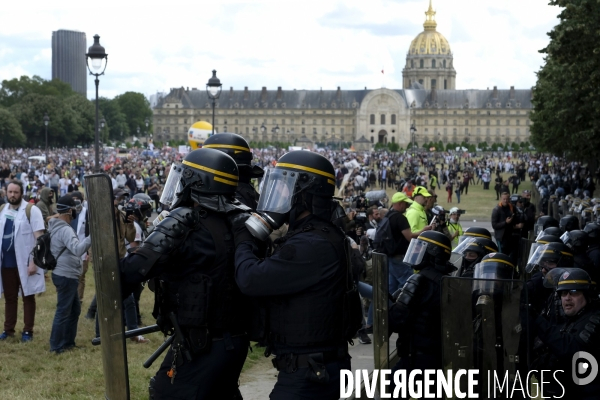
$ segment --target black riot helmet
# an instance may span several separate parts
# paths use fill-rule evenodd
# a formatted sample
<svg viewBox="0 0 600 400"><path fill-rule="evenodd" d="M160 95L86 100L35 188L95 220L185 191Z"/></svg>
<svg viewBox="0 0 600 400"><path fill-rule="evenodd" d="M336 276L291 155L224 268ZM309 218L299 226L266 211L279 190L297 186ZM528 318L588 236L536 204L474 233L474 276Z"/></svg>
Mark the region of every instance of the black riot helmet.
<svg viewBox="0 0 600 400"><path fill-rule="evenodd" d="M596 245L600 245L600 225L594 222L592 222L585 225L584 232L588 233L589 242L590 246Z"/></svg>
<svg viewBox="0 0 600 400"><path fill-rule="evenodd" d="M190 204L192 200L201 204L203 196L222 195L234 195L238 185L238 167L234 160L226 154L218 150L207 148L202 148L192 151L187 155L179 166L173 165L166 182L160 202L169 206L173 209L181 205Z"/></svg>
<svg viewBox="0 0 600 400"><path fill-rule="evenodd" d="M252 235L263 241L272 229L277 229L288 221L291 226L302 212L307 211L318 217L329 221L338 205L333 199L335 187L335 171L332 164L324 157L316 153L302 150L288 152L278 160L275 167L268 170L265 176L256 212L245 222Z"/></svg>
<svg viewBox="0 0 600 400"><path fill-rule="evenodd" d="M552 242L538 247L531 256L530 256L526 266L526 272L530 273L536 268L542 269L542 272L546 272L557 267L562 268L572 268L574 261L574 259L572 250L562 242Z"/></svg>
<svg viewBox="0 0 600 400"><path fill-rule="evenodd" d="M501 280L512 279L515 275L515 265L508 255L501 253L491 253L485 256L484 256L480 263L476 265L473 277L475 280L473 286L473 290L479 295L491 295L502 292L504 284L505 283L485 280Z"/></svg>
<svg viewBox="0 0 600 400"><path fill-rule="evenodd" d="M562 217L559 224L560 229L564 232L566 232L579 229L579 221L577 217L573 215L569 215Z"/></svg>
<svg viewBox="0 0 600 400"><path fill-rule="evenodd" d="M143 221L148 218L146 213L153 208L152 207L149 202L143 199L138 198L134 198L130 199L126 206L126 212L131 213L138 217L139 221Z"/></svg>
<svg viewBox="0 0 600 400"><path fill-rule="evenodd" d="M460 243L467 238L485 238L491 240L492 240L492 236L489 231L485 228L479 227L468 227L459 238L459 243Z"/></svg>
<svg viewBox="0 0 600 400"><path fill-rule="evenodd" d="M577 230L573 230L564 233L561 237L561 241L565 244L571 249L574 254L582 254L587 250L589 237L585 231Z"/></svg>
<svg viewBox="0 0 600 400"><path fill-rule="evenodd" d="M264 174L264 170L258 166L252 166L253 155L247 141L241 136L234 133L225 132L211 135L204 143L202 147L215 149L224 152L233 158L238 166L239 170L240 180L249 182L250 178L261 178Z"/></svg>
<svg viewBox="0 0 600 400"><path fill-rule="evenodd" d="M449 263L451 252L451 241L447 236L439 232L429 230L422 233L416 239L412 239L406 252L403 262L411 265L413 269L418 270L422 269L428 266L433 266L441 272L447 274L456 269L453 265Z"/></svg>
<svg viewBox="0 0 600 400"><path fill-rule="evenodd" d="M534 235L539 235L539 233L546 229L550 227L559 227L559 221L554 218L550 216L540 216L536 222L534 229Z"/></svg>
<svg viewBox="0 0 600 400"><path fill-rule="evenodd" d="M562 236L563 232L560 228L556 227L550 227L545 229L537 236L540 237L550 235L559 238Z"/></svg>
<svg viewBox="0 0 600 400"><path fill-rule="evenodd" d="M585 294L589 296L589 291L592 290L594 285L588 273L580 268L573 268L563 272L560 277L557 284L556 291L558 292L566 290L579 290L587 293Z"/></svg>
<svg viewBox="0 0 600 400"><path fill-rule="evenodd" d="M474 266L480 262L485 255L498 252L498 247L493 241L482 237L467 237L452 251L451 262L455 267L460 268L460 276L465 277L472 276L473 272Z"/></svg>
<svg viewBox="0 0 600 400"><path fill-rule="evenodd" d="M545 236L543 232L541 232L536 239L535 243L532 244L530 250L529 254L529 258L534 254L537 248L550 243L562 243L561 239L559 237L552 235L546 235Z"/></svg>

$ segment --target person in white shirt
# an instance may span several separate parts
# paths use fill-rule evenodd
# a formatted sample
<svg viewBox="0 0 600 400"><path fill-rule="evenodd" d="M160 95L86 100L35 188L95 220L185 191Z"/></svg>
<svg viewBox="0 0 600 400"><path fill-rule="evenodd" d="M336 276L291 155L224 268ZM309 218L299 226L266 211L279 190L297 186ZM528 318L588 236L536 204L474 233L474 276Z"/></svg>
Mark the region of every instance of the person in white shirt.
<svg viewBox="0 0 600 400"><path fill-rule="evenodd" d="M61 177L59 180L60 195L63 196L67 193L68 187L67 179L65 177Z"/></svg>

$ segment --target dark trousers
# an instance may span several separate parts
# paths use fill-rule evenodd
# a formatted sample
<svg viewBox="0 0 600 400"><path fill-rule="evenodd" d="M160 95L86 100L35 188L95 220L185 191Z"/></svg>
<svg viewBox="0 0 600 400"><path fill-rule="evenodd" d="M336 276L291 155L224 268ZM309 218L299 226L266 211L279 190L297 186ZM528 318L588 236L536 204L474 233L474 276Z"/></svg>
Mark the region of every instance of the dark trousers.
<svg viewBox="0 0 600 400"><path fill-rule="evenodd" d="M60 352L74 346L77 332L77 327L81 308L78 293L78 287L79 283L78 279L69 278L52 273L52 280L56 288L57 294L57 305L50 337L50 351Z"/></svg>
<svg viewBox="0 0 600 400"><path fill-rule="evenodd" d="M519 185L514 185L512 186L512 190L511 194L519 193L518 192Z"/></svg>
<svg viewBox="0 0 600 400"><path fill-rule="evenodd" d="M238 380L247 355L249 343L246 335L235 336L212 341L212 349L206 354L194 356L191 362L184 361L182 356L178 356L175 378L172 385L167 373L171 368L173 360L173 352L171 347L155 376L154 389L154 400L174 400L179 399L184 400L228 400L239 399Z"/></svg>
<svg viewBox="0 0 600 400"><path fill-rule="evenodd" d="M17 318L19 289L21 285L18 268L0 268L5 300L5 314L4 331L10 335L14 335ZM36 304L35 295L23 296L24 318L24 325L23 332L33 332L36 308Z"/></svg>
<svg viewBox="0 0 600 400"><path fill-rule="evenodd" d="M325 367L329 376L328 382L323 383L319 383L309 380L309 367L299 368L294 372L279 371L277 381L269 397L270 400L305 400L309 399L330 400L335 400L339 399L340 391L340 369L351 369L350 357L346 360L340 360L325 364Z"/></svg>
<svg viewBox="0 0 600 400"><path fill-rule="evenodd" d="M52 186L51 189L53 190L55 198L55 204L58 200L59 194L60 194L59 187L57 186ZM83 183L83 180L82 181Z"/></svg>

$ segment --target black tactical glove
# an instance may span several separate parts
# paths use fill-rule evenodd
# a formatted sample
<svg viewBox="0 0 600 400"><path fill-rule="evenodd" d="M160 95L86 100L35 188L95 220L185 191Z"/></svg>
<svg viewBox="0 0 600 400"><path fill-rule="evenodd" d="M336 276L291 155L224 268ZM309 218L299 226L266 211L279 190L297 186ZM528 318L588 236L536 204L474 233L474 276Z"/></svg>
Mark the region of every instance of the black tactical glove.
<svg viewBox="0 0 600 400"><path fill-rule="evenodd" d="M254 241L254 236L250 233L245 224L245 222L251 215L247 213L237 213L228 217L234 237L234 243L236 247L241 243L247 241Z"/></svg>

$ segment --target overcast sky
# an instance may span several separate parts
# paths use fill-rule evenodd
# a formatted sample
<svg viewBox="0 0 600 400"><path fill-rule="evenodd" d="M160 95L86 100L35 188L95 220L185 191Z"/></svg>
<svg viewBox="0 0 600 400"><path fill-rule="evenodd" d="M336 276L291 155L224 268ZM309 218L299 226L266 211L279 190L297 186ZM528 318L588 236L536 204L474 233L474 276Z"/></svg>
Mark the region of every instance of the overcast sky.
<svg viewBox="0 0 600 400"><path fill-rule="evenodd" d="M47 79L51 78L51 31L65 29L86 32L89 47L96 33L109 56L106 74L100 78L100 95L111 98L126 91L137 91L148 95L175 87L204 88L214 68L225 88L257 90L264 86L270 89L324 89L401 88L405 57L412 39L422 31L429 0L216 0L168 1L104 0L4 1L0 11L0 80L35 74ZM491 86L525 88L533 86L544 57L537 52L548 44L548 33L558 22L559 8L547 5L548 0L433 0L439 32L448 39L454 56L454 66L457 72L456 89L485 89ZM94 98L94 84L92 76L88 80L88 98Z"/></svg>

